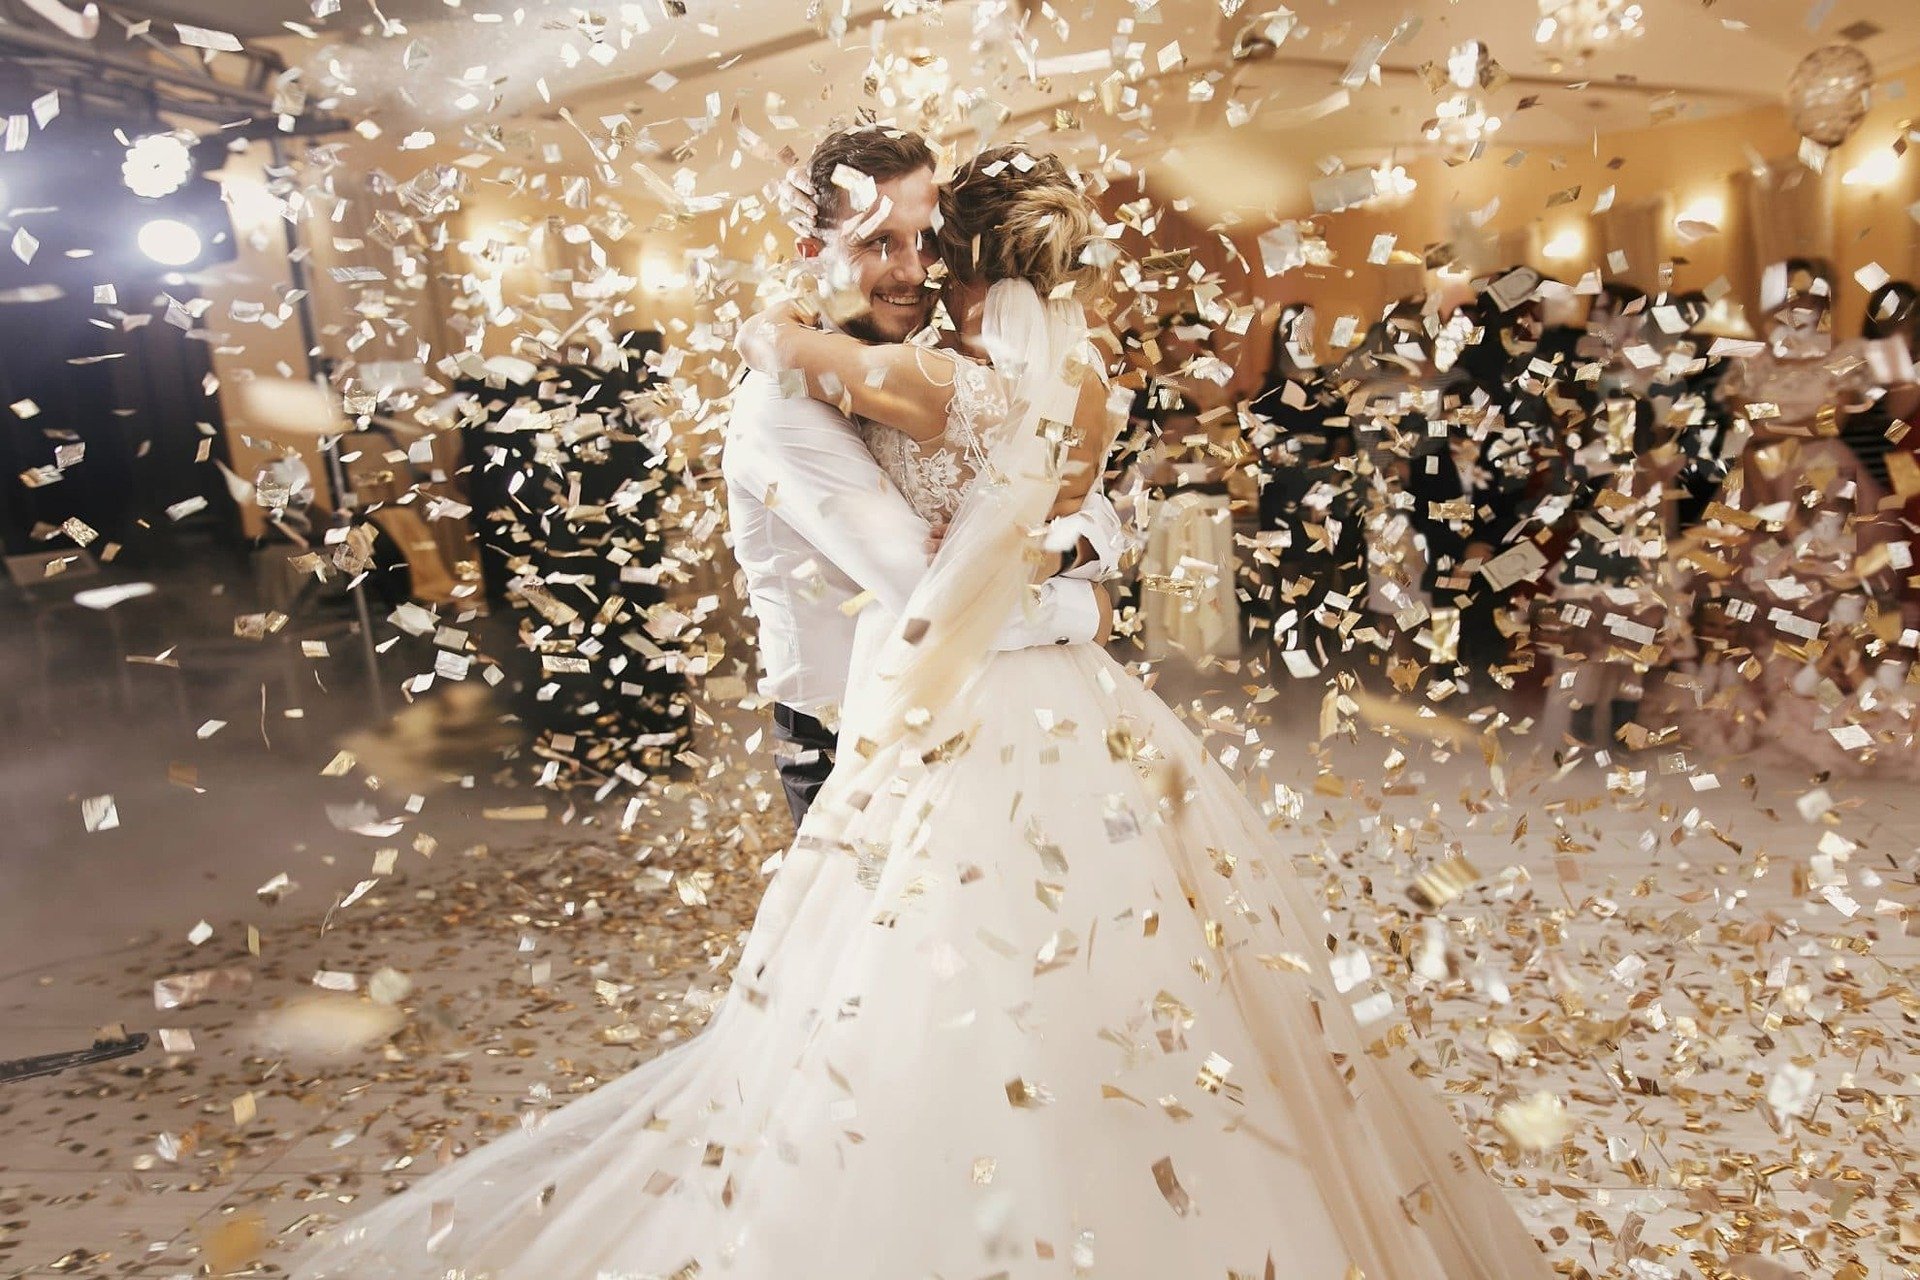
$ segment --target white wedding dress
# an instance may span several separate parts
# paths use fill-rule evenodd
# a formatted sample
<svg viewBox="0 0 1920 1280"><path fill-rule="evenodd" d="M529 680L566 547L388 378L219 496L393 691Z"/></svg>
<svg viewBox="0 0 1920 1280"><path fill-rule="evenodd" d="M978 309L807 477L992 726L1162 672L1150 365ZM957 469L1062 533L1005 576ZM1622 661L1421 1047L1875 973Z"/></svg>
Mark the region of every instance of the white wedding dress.
<svg viewBox="0 0 1920 1280"><path fill-rule="evenodd" d="M967 491L908 473L925 458L905 437L873 438L875 453L928 519L954 517L953 531L903 623L875 618L887 634L847 710L839 767L770 883L729 994L703 1034L521 1131L472 1153L318 1240L292 1265L295 1276L475 1280L963 1280L1110 1277L1116 1280L1540 1280L1552 1271L1431 1090L1375 1045L1386 1023L1362 1031L1328 972L1324 915L1253 807L1168 708L1095 645L987 654L988 634L1026 584L1022 529L1038 522L1055 482L1035 473L1033 371L971 369L960 378L945 460L991 477ZM1008 340L1068 323L1027 289L1009 298L1000 285L988 305Z"/></svg>

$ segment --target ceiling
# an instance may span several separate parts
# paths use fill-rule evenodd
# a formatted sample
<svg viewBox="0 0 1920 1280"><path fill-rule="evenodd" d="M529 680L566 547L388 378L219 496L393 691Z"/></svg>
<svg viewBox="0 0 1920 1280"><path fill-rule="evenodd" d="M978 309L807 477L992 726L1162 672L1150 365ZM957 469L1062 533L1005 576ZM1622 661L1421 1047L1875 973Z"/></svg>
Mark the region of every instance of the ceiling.
<svg viewBox="0 0 1920 1280"><path fill-rule="evenodd" d="M666 174L685 166L702 192L753 189L766 179L782 143L803 150L830 121L868 109L903 118L862 87L871 64L914 49L943 58L952 88L980 90L1011 115L999 132L1046 129L1064 106L1082 128L1051 141L1231 178L1252 206L1269 205L1310 180L1323 156L1354 161L1421 147L1418 131L1436 101L1418 71L1464 39L1481 39L1513 81L1488 96L1504 120L1501 145L1567 145L1685 115L1722 113L1778 100L1795 63L1863 21L1880 30L1850 33L1884 72L1920 63L1920 24L1911 21L1912 0L1645 0L1647 36L1581 67L1556 67L1531 42L1540 0L1462 0L1441 6L1398 0L1295 0L1296 28L1269 61L1236 65L1225 56L1234 34L1272 0L922 0L685 0L625 0L600 4L605 26L583 28L584 7L566 0L338 0L339 12L316 19L312 0L141 0L116 7L273 40L348 117L372 116L390 141L421 147L464 143L476 128L505 123L591 163L583 135L627 137L621 160L654 153ZM1041 60L1138 44L1148 77L1116 114L1086 102L1109 70L1058 71L1039 87L1008 63L1012 29L991 20L1024 18ZM1339 95L1341 74L1371 42L1387 42L1373 60L1380 70ZM845 16L844 31L823 37L807 10ZM766 145L742 147L741 125ZM1229 122L1230 101L1246 118Z"/></svg>
<svg viewBox="0 0 1920 1280"><path fill-rule="evenodd" d="M106 0L101 7L230 33L244 37L261 37L285 33L287 23L347 30L363 24L377 24L366 0L336 0L340 12L327 17L315 17L316 2L326 7L324 0L204 0ZM427 22L446 17L451 10L445 0L378 0L378 8L391 19L406 23ZM467 13L493 8L509 12L515 5L482 0L463 6Z"/></svg>

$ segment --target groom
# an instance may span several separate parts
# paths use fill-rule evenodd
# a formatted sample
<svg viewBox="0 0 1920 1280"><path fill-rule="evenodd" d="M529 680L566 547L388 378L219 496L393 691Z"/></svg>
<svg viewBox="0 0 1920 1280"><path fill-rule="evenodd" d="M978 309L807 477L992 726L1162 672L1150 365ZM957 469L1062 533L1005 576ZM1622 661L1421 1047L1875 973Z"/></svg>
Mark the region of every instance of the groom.
<svg viewBox="0 0 1920 1280"><path fill-rule="evenodd" d="M847 689L857 613L870 599L898 616L926 569L930 530L886 477L849 417L814 399L785 395L776 379L750 372L736 389L722 457L732 543L758 624L763 694L774 700L775 735L784 745L777 767L794 821L799 822L832 768L835 737L823 721L834 718ZM813 235L800 241L803 256L817 257L832 281L858 299L857 314L840 319L839 329L868 343L900 343L931 322L935 294L928 279L938 194L933 151L918 133L872 126L835 133L820 143L807 166L807 181L816 197ZM1110 622L1110 601L1094 583L1118 557L1122 533L1106 496L1095 490L1076 514L1061 517L1079 537L1076 550L1001 629L993 647L1004 650L1099 640Z"/></svg>

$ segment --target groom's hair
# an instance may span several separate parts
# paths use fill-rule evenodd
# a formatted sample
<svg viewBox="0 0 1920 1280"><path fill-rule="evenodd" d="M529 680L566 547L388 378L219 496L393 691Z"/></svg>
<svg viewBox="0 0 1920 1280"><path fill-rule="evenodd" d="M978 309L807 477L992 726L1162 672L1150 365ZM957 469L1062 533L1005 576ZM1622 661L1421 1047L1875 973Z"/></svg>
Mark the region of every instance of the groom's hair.
<svg viewBox="0 0 1920 1280"><path fill-rule="evenodd" d="M822 230L837 226L849 213L848 190L834 182L835 175L843 166L865 175L878 184L924 169L936 168L935 154L925 138L915 132L882 125L865 125L833 132L816 147L809 161L809 180L816 204L816 223Z"/></svg>

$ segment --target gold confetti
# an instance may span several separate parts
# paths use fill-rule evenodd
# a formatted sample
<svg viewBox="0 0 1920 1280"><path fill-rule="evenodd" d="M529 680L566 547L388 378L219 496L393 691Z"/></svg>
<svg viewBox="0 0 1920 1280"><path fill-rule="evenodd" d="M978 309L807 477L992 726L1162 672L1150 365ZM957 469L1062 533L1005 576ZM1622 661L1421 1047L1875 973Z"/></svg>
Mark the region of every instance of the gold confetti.
<svg viewBox="0 0 1920 1280"><path fill-rule="evenodd" d="M1152 1165L1152 1170L1155 1181L1163 1197L1178 1216L1185 1217L1192 1210L1192 1202L1177 1178L1170 1158L1163 1157Z"/></svg>

